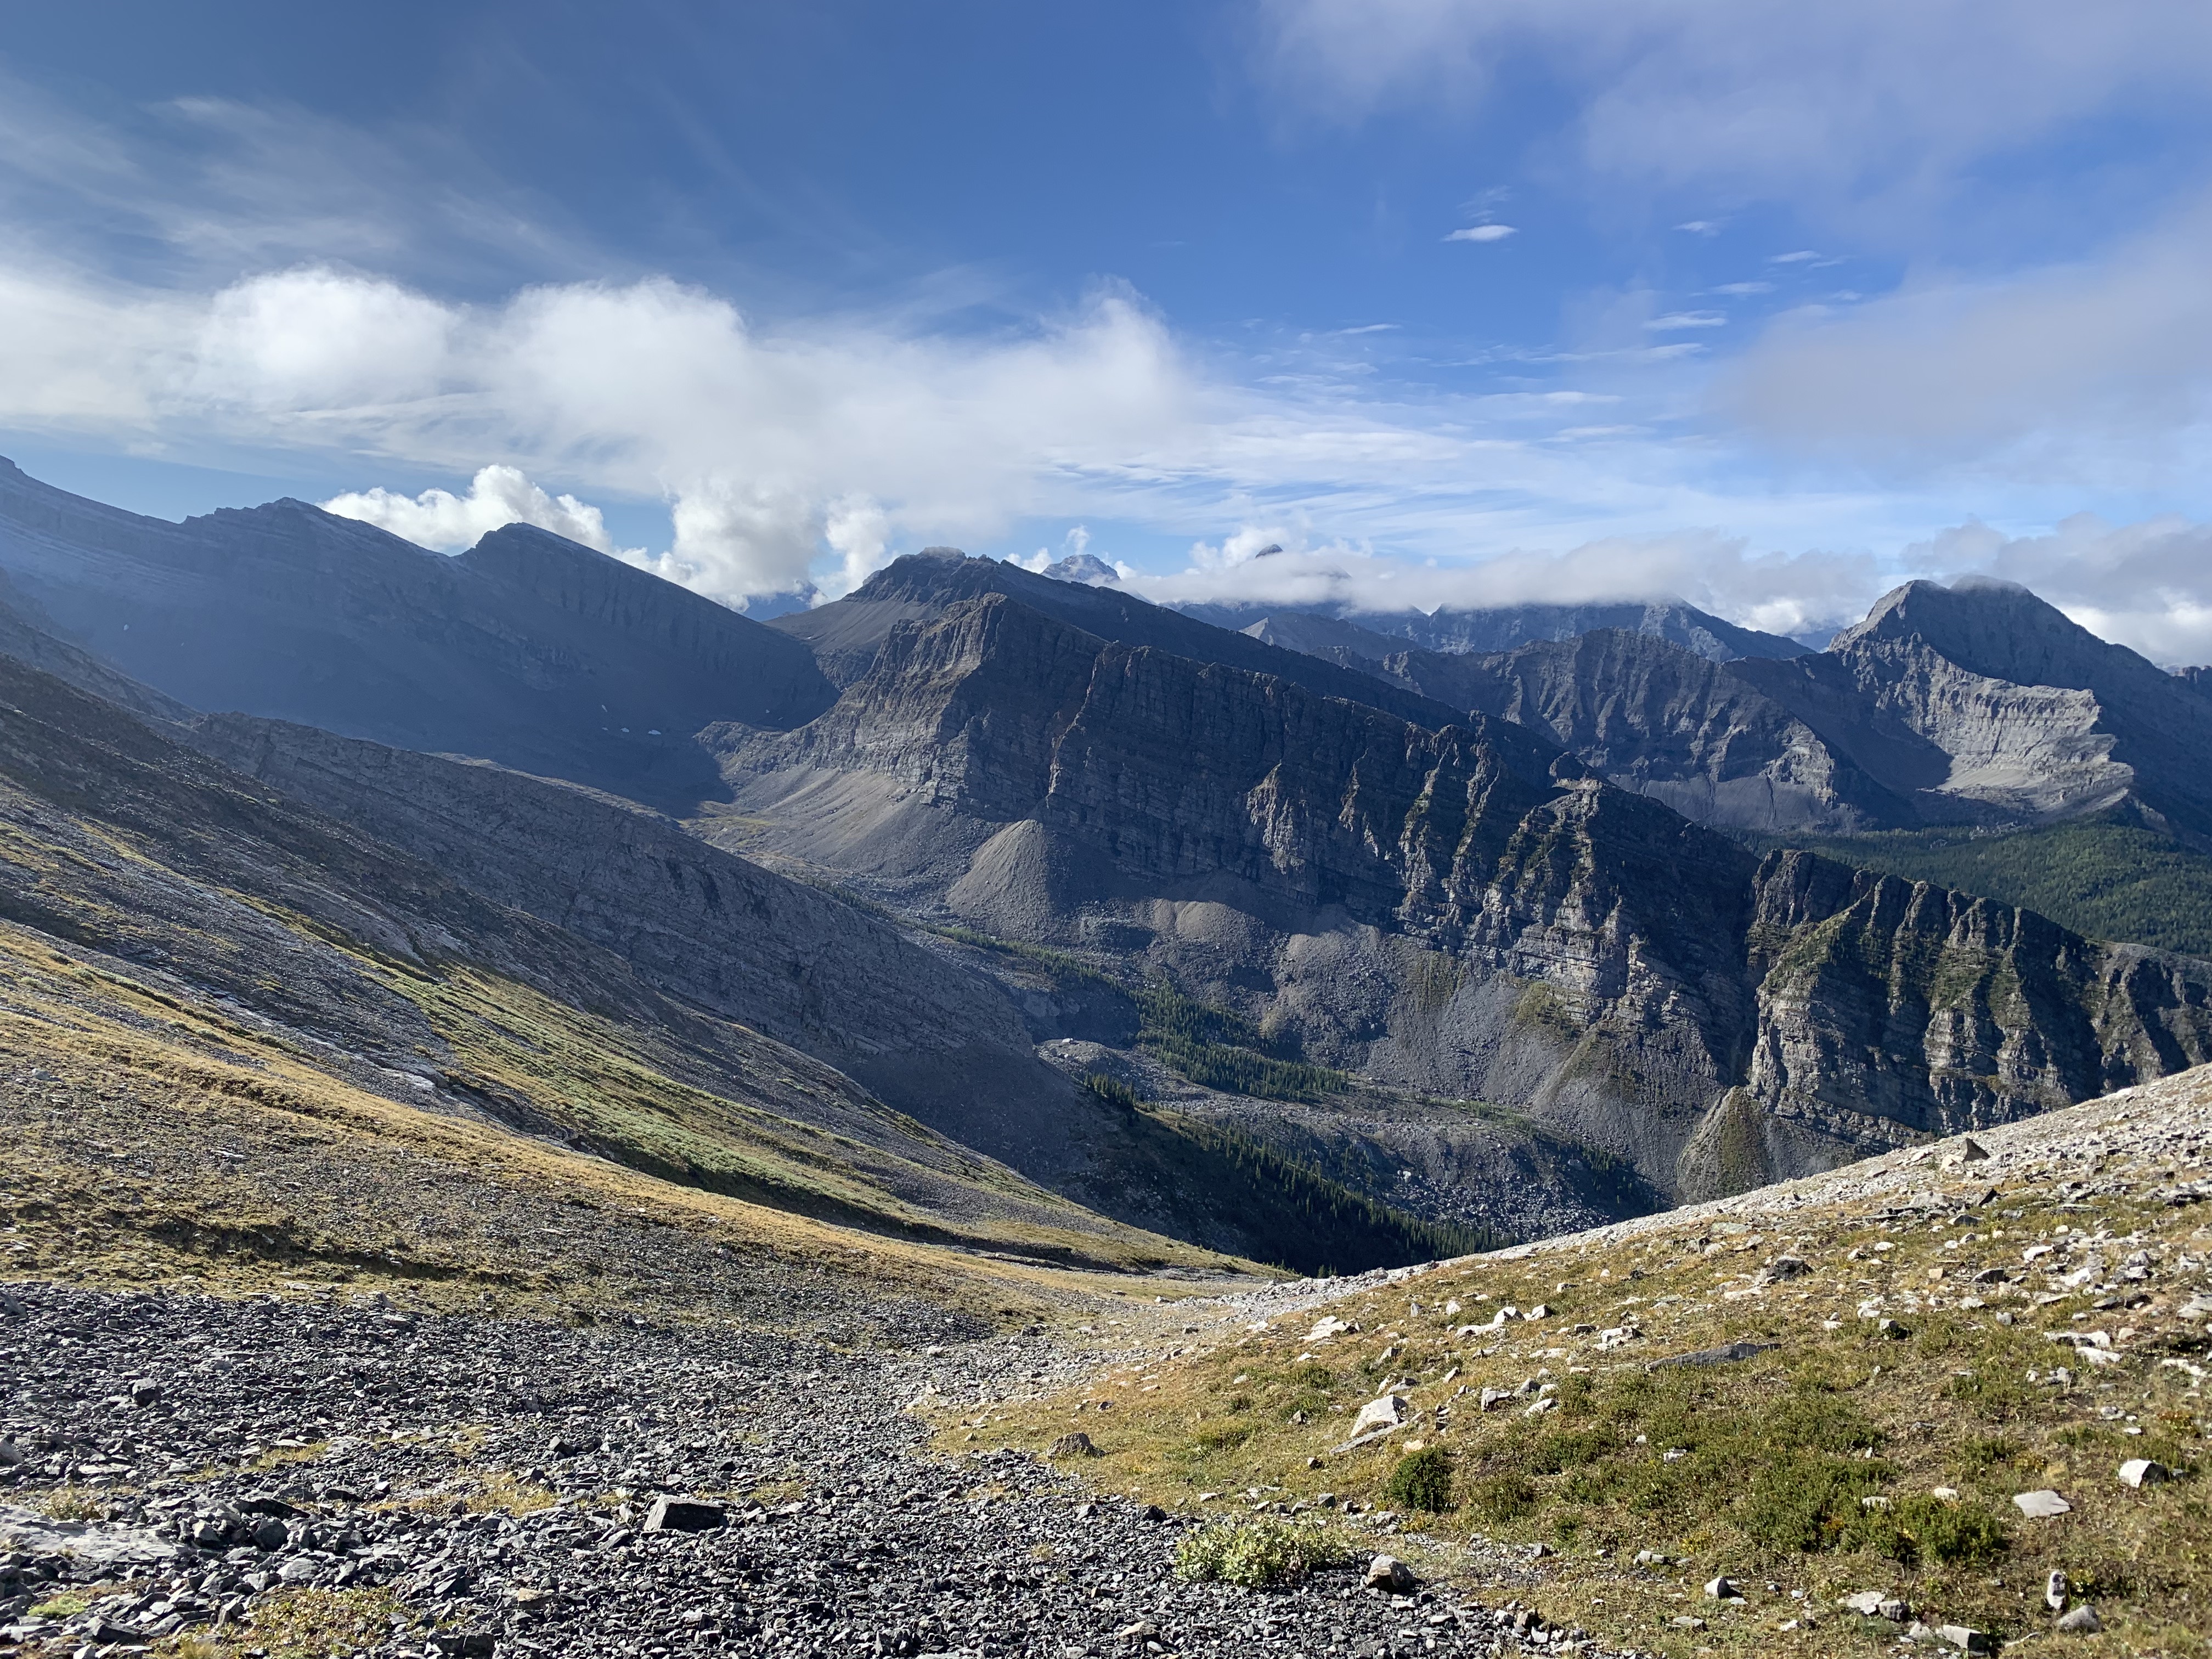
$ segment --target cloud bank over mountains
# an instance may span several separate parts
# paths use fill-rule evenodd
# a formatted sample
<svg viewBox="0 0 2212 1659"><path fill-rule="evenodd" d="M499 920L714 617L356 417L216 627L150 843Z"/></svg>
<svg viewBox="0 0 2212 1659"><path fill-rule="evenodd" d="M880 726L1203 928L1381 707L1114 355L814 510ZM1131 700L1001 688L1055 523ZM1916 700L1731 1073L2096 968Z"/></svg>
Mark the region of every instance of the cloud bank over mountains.
<svg viewBox="0 0 2212 1659"><path fill-rule="evenodd" d="M1895 0L1775 9L1752 0L1239 0L1235 64L1291 151L1389 122L1425 123L1433 146L1462 144L1496 109L1523 110L1510 143L1532 158L1509 190L1473 173L1451 210L1408 237L1468 283L1556 257L1568 216L1587 246L1610 234L1636 256L1604 278L1560 267L1555 338L1486 341L1476 298L1463 336L1426 334L1369 311L1194 328L1109 273L1030 305L1003 304L989 272L936 269L878 304L842 304L748 282L736 260L688 282L593 235L544 182L517 184L436 123L356 124L293 106L198 95L97 111L18 78L0 89L0 433L241 469L273 456L318 472L331 507L444 550L516 519L574 537L728 603L843 593L895 555L933 542L995 547L1080 522L1141 592L1389 608L1678 595L1754 627L1817 635L1909 574L2011 576L2163 662L2212 659L2212 168L2134 160L2115 131L2212 137L2212 10L2166 0L2090 7L2026 0ZM1643 276L1662 244L1723 249L1762 222L1775 234L1694 283ZM668 532L646 547L621 508L662 503Z"/></svg>

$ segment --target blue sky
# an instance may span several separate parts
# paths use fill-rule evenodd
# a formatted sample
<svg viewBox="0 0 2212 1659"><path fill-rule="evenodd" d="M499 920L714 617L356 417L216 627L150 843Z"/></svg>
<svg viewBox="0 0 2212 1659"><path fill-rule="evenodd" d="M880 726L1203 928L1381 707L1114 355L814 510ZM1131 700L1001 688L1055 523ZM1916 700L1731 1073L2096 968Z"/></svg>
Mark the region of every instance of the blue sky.
<svg viewBox="0 0 2212 1659"><path fill-rule="evenodd" d="M1146 590L1429 605L1673 591L1760 625L1806 629L1847 617L1899 574L1986 569L2029 580L2094 626L2171 661L2212 656L2212 9L2167 0L1875 0L1778 8L1749 0L1188 0L1185 4L254 5L9 7L0 64L0 452L64 486L169 516L295 493L453 547L507 516L533 517L736 603L840 592L896 552L943 540L1012 557L1088 548Z"/></svg>

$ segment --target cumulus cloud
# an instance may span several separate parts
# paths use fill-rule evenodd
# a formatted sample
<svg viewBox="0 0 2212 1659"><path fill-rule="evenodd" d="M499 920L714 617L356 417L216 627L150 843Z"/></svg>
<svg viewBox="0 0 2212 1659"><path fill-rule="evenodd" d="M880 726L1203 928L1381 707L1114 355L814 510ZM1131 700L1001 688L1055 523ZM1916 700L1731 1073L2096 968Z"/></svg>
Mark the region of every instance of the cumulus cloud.
<svg viewBox="0 0 2212 1659"><path fill-rule="evenodd" d="M2100 636L2127 646L2167 666L2212 662L2212 526L2170 514L2118 526L2088 513L2067 517L2047 534L2009 538L1979 522L1957 526L1906 550L1908 562L1935 573L1954 577L1967 574L1995 576L2027 586Z"/></svg>
<svg viewBox="0 0 2212 1659"><path fill-rule="evenodd" d="M1074 313L992 337L929 334L896 318L841 318L763 330L724 298L665 280L531 287L495 304L454 305L380 276L317 266L258 275L201 295L99 284L68 273L0 265L0 425L49 430L72 426L141 447L172 439L312 448L354 455L374 486L376 459L466 474L498 457L464 495L441 490L415 499L369 487L348 498L350 511L446 543L504 514L536 522L590 513L535 489L530 477L672 503L673 540L653 567L718 599L842 590L883 558L893 541L993 534L1019 516L1057 508L1090 488L1143 488L1188 470L1212 424L1232 415L1219 387L1193 370L1159 319L1129 291L1103 286Z"/></svg>
<svg viewBox="0 0 2212 1659"><path fill-rule="evenodd" d="M569 495L550 495L515 467L494 464L478 470L465 496L434 488L411 497L378 488L340 495L319 504L328 513L374 524L416 544L442 551L456 551L471 545L490 531L514 523L530 524L605 553L617 553L607 532L602 511Z"/></svg>
<svg viewBox="0 0 2212 1659"><path fill-rule="evenodd" d="M220 291L210 306L193 354L197 392L213 402L241 404L258 410L301 413L416 398L434 390L444 370L458 314L450 308L389 280L342 274L327 269L303 269L251 278Z"/></svg>
<svg viewBox="0 0 2212 1659"><path fill-rule="evenodd" d="M1491 223L1455 229L1443 239L1448 242L1489 243L1504 240L1517 234L1516 228L1503 224Z"/></svg>

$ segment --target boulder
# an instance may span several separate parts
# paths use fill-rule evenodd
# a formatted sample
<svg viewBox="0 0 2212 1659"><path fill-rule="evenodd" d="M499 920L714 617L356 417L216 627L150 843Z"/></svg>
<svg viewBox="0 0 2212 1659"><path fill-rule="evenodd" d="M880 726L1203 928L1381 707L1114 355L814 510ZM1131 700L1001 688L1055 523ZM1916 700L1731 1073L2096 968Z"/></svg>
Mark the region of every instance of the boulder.
<svg viewBox="0 0 2212 1659"><path fill-rule="evenodd" d="M2171 1472L2163 1465L2149 1459L2130 1459L2122 1464L2118 1471L2120 1482L2132 1489L2163 1483L2171 1478Z"/></svg>
<svg viewBox="0 0 2212 1659"><path fill-rule="evenodd" d="M2077 1635L2092 1635L2101 1632L2101 1623L2094 1606L2085 1603L2074 1608L2056 1621L2055 1628L2063 1633Z"/></svg>
<svg viewBox="0 0 2212 1659"><path fill-rule="evenodd" d="M641 1529L648 1533L675 1532L702 1532L720 1528L727 1523L726 1511L718 1505L662 1495L653 1501Z"/></svg>
<svg viewBox="0 0 2212 1659"><path fill-rule="evenodd" d="M1048 1457L1054 1461L1073 1458L1094 1458L1102 1455L1085 1432L1076 1431L1063 1435L1055 1440L1048 1449Z"/></svg>
<svg viewBox="0 0 2212 1659"><path fill-rule="evenodd" d="M1395 1392L1382 1396L1363 1407L1352 1425L1352 1436L1355 1439L1370 1431L1388 1432L1411 1421L1414 1414L1405 1397Z"/></svg>
<svg viewBox="0 0 2212 1659"><path fill-rule="evenodd" d="M2029 1518L2051 1518L2071 1512L2072 1505L2055 1491L2044 1489L2015 1494L2011 1501L2022 1515Z"/></svg>
<svg viewBox="0 0 2212 1659"><path fill-rule="evenodd" d="M1390 1555L1382 1554L1374 1558L1365 1575L1364 1583L1368 1588L1385 1590L1400 1595L1412 1594L1417 1581L1411 1569L1403 1562Z"/></svg>

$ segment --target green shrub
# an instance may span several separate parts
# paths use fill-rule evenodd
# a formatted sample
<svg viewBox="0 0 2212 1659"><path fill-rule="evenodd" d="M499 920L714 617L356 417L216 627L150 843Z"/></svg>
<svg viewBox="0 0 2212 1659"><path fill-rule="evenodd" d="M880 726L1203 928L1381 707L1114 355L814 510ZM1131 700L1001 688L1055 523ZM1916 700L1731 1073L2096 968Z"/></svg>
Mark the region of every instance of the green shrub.
<svg viewBox="0 0 2212 1659"><path fill-rule="evenodd" d="M1800 1453L1771 1461L1758 1469L1738 1505L1736 1518L1747 1535L1762 1546L1778 1551L1814 1553L1834 1547L1865 1512L1859 1500L1877 1483L1881 1467L1869 1462Z"/></svg>
<svg viewBox="0 0 2212 1659"><path fill-rule="evenodd" d="M1970 1565L1991 1560L2008 1549L2008 1541L1999 1520L1987 1510L1970 1503L1951 1503L1923 1494L1902 1498L1888 1510L1864 1513L1849 1531L1848 1542L1875 1550L1907 1565L1924 1561L1940 1565Z"/></svg>
<svg viewBox="0 0 2212 1659"><path fill-rule="evenodd" d="M1473 1483L1468 1497L1474 1510L1486 1520L1503 1523L1522 1519L1538 1506L1538 1490L1527 1476L1512 1472L1490 1476Z"/></svg>
<svg viewBox="0 0 2212 1659"><path fill-rule="evenodd" d="M1618 1436L1611 1430L1598 1428L1555 1430L1535 1442L1528 1455L1528 1466L1538 1474L1555 1474L1601 1460L1618 1445Z"/></svg>
<svg viewBox="0 0 2212 1659"><path fill-rule="evenodd" d="M1312 1571L1352 1559L1349 1548L1323 1529L1311 1527L1297 1528L1271 1522L1221 1522L1183 1537L1176 1551L1176 1570L1181 1577L1197 1582L1222 1582L1250 1589L1296 1583Z"/></svg>
<svg viewBox="0 0 2212 1659"><path fill-rule="evenodd" d="M2028 1449L2021 1443L2005 1436L1977 1437L1966 1442L1960 1448L1960 1462L1969 1474L1980 1474L2020 1458Z"/></svg>
<svg viewBox="0 0 2212 1659"><path fill-rule="evenodd" d="M1203 1452L1213 1452L1237 1448L1251 1438L1255 1431L1253 1425L1247 1424L1231 1424L1204 1431L1195 1436L1194 1444Z"/></svg>
<svg viewBox="0 0 2212 1659"><path fill-rule="evenodd" d="M1947 1387L1950 1396L1968 1407L1984 1421L1995 1425L2018 1423L2030 1415L2037 1401L2033 1389L2022 1381L2017 1370L1987 1363L1980 1368L1952 1376Z"/></svg>
<svg viewBox="0 0 2212 1659"><path fill-rule="evenodd" d="M1949 1503L1921 1494L1900 1501L1893 1511L1899 1530L1914 1538L1923 1558L1942 1565L1970 1565L1990 1560L2006 1552L2009 1542L1996 1516L1978 1505L1966 1503Z"/></svg>
<svg viewBox="0 0 2212 1659"><path fill-rule="evenodd" d="M1453 1509L1454 1463L1449 1454L1442 1447L1428 1446L1401 1457L1387 1480L1382 1494L1385 1501L1405 1510L1441 1514Z"/></svg>

